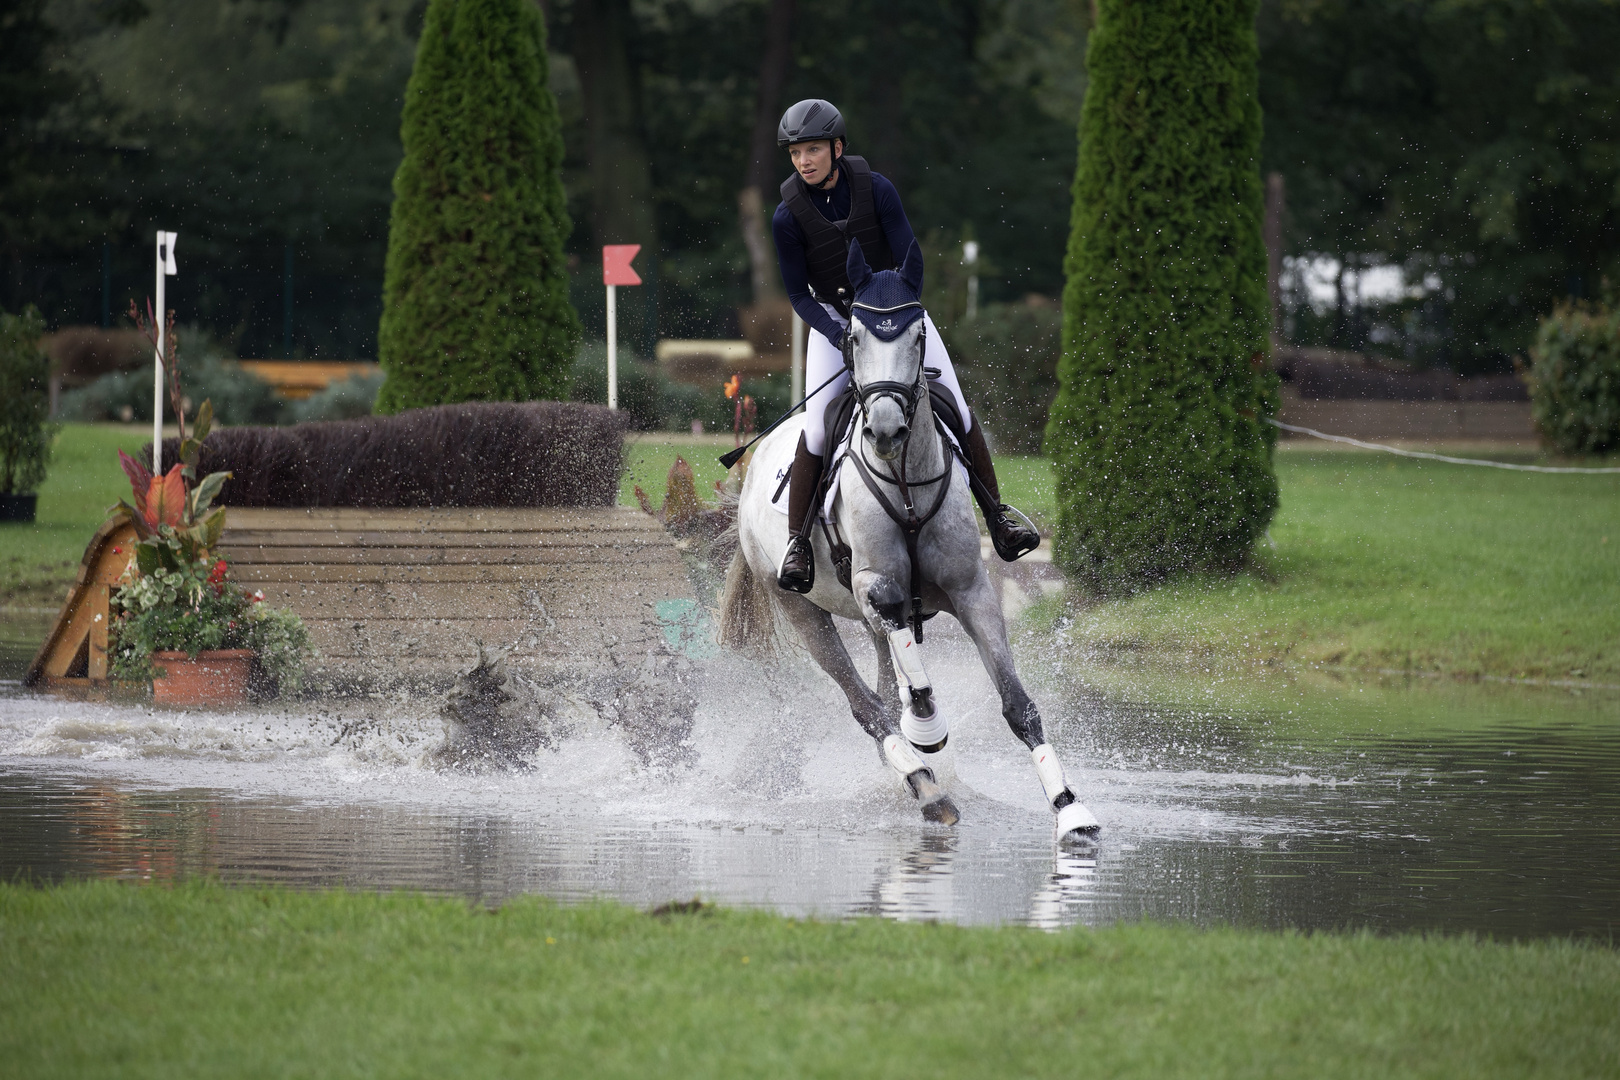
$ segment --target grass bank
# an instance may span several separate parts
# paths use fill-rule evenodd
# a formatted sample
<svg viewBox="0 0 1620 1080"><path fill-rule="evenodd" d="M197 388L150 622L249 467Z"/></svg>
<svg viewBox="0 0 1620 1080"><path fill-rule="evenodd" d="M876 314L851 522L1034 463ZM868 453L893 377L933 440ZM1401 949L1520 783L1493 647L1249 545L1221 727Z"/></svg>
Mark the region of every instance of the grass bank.
<svg viewBox="0 0 1620 1080"><path fill-rule="evenodd" d="M69 424L57 437L49 473L38 493L37 520L32 524L0 523L0 606L55 607L61 603L66 586L71 582L90 537L105 518L107 508L129 492L129 483L118 467L117 453L120 449L133 453L151 441L151 425Z"/></svg>
<svg viewBox="0 0 1620 1080"><path fill-rule="evenodd" d="M1423 462L1361 452L1287 449L1277 455L1282 506L1248 573L1195 578L1124 600L1100 602L1079 597L1045 607L1044 619L1068 618L1070 646L1102 660L1137 657L1186 665L1204 662L1311 665L1475 676L1620 684L1620 475L1547 475Z"/></svg>
<svg viewBox="0 0 1620 1080"><path fill-rule="evenodd" d="M1062 933L855 921L822 924L726 910L656 917L607 903L567 908L531 899L493 910L405 895L260 891L198 884L169 888L100 883L49 888L0 887L0 1056L15 1076L668 1076L1312 1076L1611 1076L1620 1065L1620 953L1559 942L1505 945L1457 939L1271 934L1141 925Z"/></svg>

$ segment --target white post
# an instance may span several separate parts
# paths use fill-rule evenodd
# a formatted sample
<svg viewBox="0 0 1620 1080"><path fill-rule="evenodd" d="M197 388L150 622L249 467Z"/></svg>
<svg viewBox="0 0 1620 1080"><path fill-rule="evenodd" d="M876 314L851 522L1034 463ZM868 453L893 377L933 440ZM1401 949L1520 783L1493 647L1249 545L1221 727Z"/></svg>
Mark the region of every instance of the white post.
<svg viewBox="0 0 1620 1080"><path fill-rule="evenodd" d="M965 321L973 321L976 317L978 303L979 281L977 269L979 245L977 241L969 240L963 242L963 261L968 269L967 293Z"/></svg>
<svg viewBox="0 0 1620 1080"><path fill-rule="evenodd" d="M617 410L616 312L616 286L609 283L606 287L607 353L607 386L608 408Z"/></svg>
<svg viewBox="0 0 1620 1080"><path fill-rule="evenodd" d="M157 345L154 361L153 432L152 468L153 475L161 475L161 452L163 413L164 358L166 341L166 276L175 272L172 250L175 234L160 230L156 232L155 251L155 314Z"/></svg>
<svg viewBox="0 0 1620 1080"><path fill-rule="evenodd" d="M792 314L791 333L791 401L796 402L803 396L805 389L805 325L796 311Z"/></svg>

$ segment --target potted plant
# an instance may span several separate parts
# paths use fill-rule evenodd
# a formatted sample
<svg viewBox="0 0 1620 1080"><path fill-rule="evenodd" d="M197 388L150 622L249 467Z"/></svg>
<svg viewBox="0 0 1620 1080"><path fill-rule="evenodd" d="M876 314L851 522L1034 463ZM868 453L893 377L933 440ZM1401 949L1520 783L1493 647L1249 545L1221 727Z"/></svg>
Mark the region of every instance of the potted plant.
<svg viewBox="0 0 1620 1080"><path fill-rule="evenodd" d="M37 310L31 306L18 316L0 313L0 521L31 522L35 519L36 489L45 476L52 446L53 426L49 422L49 361L38 344L45 325Z"/></svg>
<svg viewBox="0 0 1620 1080"><path fill-rule="evenodd" d="M128 570L111 600L114 615L109 634L109 672L115 679L152 682L154 701L167 704L228 706L243 703L254 685L268 696L297 688L308 643L307 631L295 613L265 605L262 592L247 593L229 580L229 565L216 551L225 523L225 508L211 505L231 473L216 472L197 480L196 465L212 423L211 401L203 402L189 438L173 355L166 357L180 438L180 460L162 477L120 450L119 460L132 485L133 503L120 500L112 512L132 523L138 538Z"/></svg>

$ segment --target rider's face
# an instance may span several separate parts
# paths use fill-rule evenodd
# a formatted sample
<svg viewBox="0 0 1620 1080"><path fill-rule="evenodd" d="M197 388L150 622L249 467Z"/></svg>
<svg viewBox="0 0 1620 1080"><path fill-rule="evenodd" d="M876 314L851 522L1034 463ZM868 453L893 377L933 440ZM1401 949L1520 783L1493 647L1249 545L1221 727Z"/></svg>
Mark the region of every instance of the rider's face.
<svg viewBox="0 0 1620 1080"><path fill-rule="evenodd" d="M818 184L825 180L832 166L833 158L833 142L828 140L813 140L807 142L791 144L789 148L790 159L806 184Z"/></svg>

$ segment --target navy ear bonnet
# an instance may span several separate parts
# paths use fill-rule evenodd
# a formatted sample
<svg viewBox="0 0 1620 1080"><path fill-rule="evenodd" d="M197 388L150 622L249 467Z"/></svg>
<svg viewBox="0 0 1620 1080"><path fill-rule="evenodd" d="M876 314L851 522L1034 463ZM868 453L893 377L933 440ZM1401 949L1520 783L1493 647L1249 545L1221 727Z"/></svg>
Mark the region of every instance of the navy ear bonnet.
<svg viewBox="0 0 1620 1080"><path fill-rule="evenodd" d="M858 240L850 239L847 272L855 294L851 314L882 341L893 341L912 324L925 315L919 298L922 281L922 256L918 245L914 240L900 270L871 271L862 254Z"/></svg>

